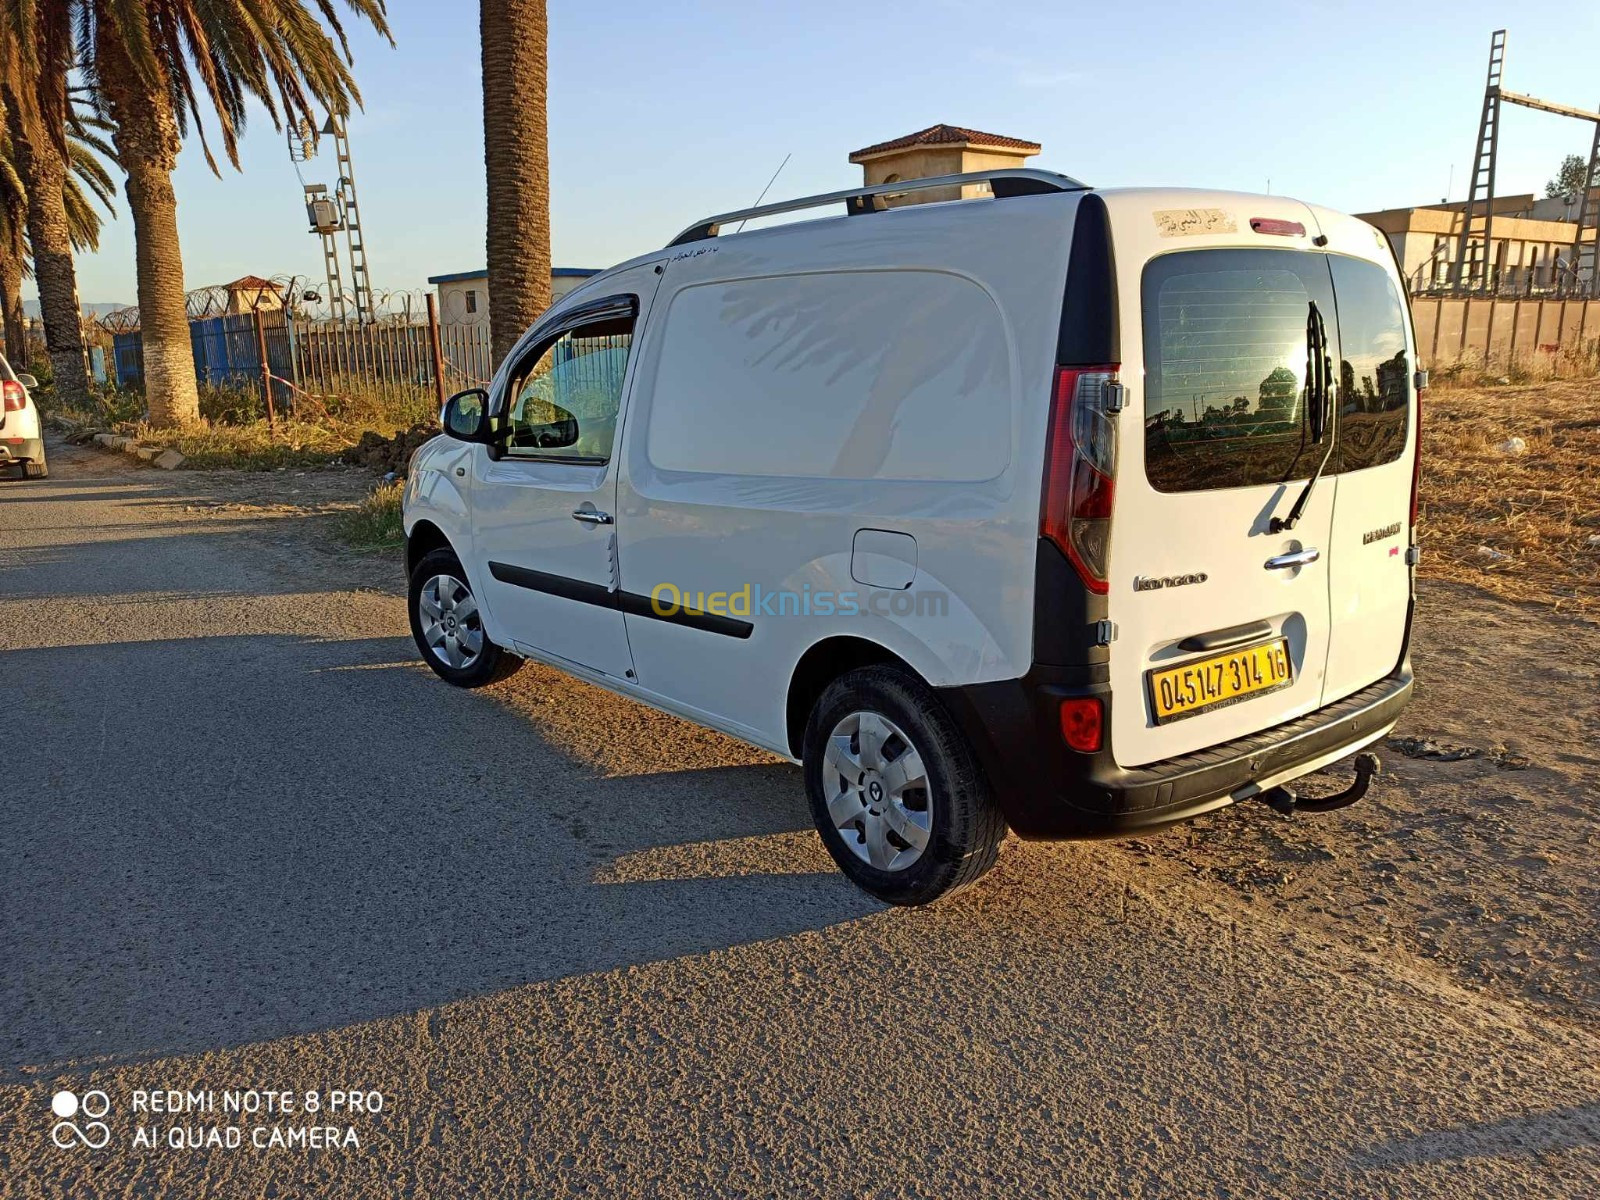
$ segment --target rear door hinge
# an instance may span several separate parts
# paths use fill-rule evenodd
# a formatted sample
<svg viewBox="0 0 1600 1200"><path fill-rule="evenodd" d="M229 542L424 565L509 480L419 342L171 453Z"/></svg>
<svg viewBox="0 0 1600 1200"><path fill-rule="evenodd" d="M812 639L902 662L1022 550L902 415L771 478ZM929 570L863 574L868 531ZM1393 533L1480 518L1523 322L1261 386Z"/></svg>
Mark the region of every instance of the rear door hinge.
<svg viewBox="0 0 1600 1200"><path fill-rule="evenodd" d="M1420 560L1421 550L1420 546L1416 544L1412 544L1405 550L1404 561L1407 566L1416 566Z"/></svg>
<svg viewBox="0 0 1600 1200"><path fill-rule="evenodd" d="M1104 408L1109 413L1120 413L1127 405L1127 387L1121 383L1113 381L1106 384L1104 392Z"/></svg>
<svg viewBox="0 0 1600 1200"><path fill-rule="evenodd" d="M1094 646L1107 646L1116 640L1118 633L1118 626L1112 621L1104 619L1095 622L1093 627L1094 633Z"/></svg>

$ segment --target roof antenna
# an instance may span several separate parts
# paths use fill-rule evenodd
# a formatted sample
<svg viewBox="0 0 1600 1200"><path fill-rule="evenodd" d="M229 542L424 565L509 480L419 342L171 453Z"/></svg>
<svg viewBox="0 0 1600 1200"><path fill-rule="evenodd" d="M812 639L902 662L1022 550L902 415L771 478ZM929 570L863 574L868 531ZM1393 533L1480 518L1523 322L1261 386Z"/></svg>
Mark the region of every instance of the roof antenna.
<svg viewBox="0 0 1600 1200"><path fill-rule="evenodd" d="M792 156L792 152L786 155L773 175L757 197L751 207L758 207L773 184ZM749 219L747 216L734 232L740 232Z"/></svg>

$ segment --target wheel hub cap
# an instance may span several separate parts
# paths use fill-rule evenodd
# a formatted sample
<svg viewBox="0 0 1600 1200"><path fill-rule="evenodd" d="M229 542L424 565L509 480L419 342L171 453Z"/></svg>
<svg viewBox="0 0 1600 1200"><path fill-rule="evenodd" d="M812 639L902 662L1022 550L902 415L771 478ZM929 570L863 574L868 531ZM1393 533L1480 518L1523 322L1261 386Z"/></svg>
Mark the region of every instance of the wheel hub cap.
<svg viewBox="0 0 1600 1200"><path fill-rule="evenodd" d="M850 714L837 724L828 739L823 770L823 782L829 815L844 842L860 860L882 871L901 871L919 861L931 838L932 805L929 779L918 750L904 731L880 714L863 711Z"/></svg>
<svg viewBox="0 0 1600 1200"><path fill-rule="evenodd" d="M441 662L454 669L461 669L471 665L482 652L484 641L481 619L475 600L464 582L450 575L437 575L427 580L419 591L417 603L419 621L428 650Z"/></svg>

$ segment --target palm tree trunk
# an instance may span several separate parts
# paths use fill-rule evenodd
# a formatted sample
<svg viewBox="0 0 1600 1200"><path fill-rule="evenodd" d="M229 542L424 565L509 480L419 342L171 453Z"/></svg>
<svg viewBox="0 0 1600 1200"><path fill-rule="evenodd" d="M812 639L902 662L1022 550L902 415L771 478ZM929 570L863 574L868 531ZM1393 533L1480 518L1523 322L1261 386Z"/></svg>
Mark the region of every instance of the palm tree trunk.
<svg viewBox="0 0 1600 1200"><path fill-rule="evenodd" d="M148 89L126 56L102 9L98 44L100 84L115 131L113 140L119 162L127 175L125 190L135 231L137 291L143 349L145 391L151 425L169 427L197 422L200 418L194 359L186 308L184 279L176 213L177 203L171 180L181 142L166 88Z"/></svg>
<svg viewBox="0 0 1600 1200"><path fill-rule="evenodd" d="M3 353L16 371L28 370L21 291L22 249L19 237L14 245L0 245L0 319L4 325Z"/></svg>
<svg viewBox="0 0 1600 1200"><path fill-rule="evenodd" d="M14 104L6 104L6 114L18 170L28 193L27 225L48 353L52 363L54 396L61 405L82 409L91 407L74 263L63 193L65 170L59 150L45 138L30 140Z"/></svg>
<svg viewBox="0 0 1600 1200"><path fill-rule="evenodd" d="M480 0L480 23L484 108L485 159L488 195L486 244L492 351L496 365L550 302L550 246L547 75L548 24L545 0Z"/></svg>

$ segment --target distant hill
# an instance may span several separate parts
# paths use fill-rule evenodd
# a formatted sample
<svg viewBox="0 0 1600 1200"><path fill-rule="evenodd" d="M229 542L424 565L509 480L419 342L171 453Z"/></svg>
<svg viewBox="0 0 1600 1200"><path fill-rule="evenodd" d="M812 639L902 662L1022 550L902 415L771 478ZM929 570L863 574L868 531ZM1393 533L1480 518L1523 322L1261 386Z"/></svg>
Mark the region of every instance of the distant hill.
<svg viewBox="0 0 1600 1200"><path fill-rule="evenodd" d="M102 302L84 303L81 308L96 316L132 306L126 303ZM41 315L38 302L34 300L24 300L24 316L35 319Z"/></svg>

